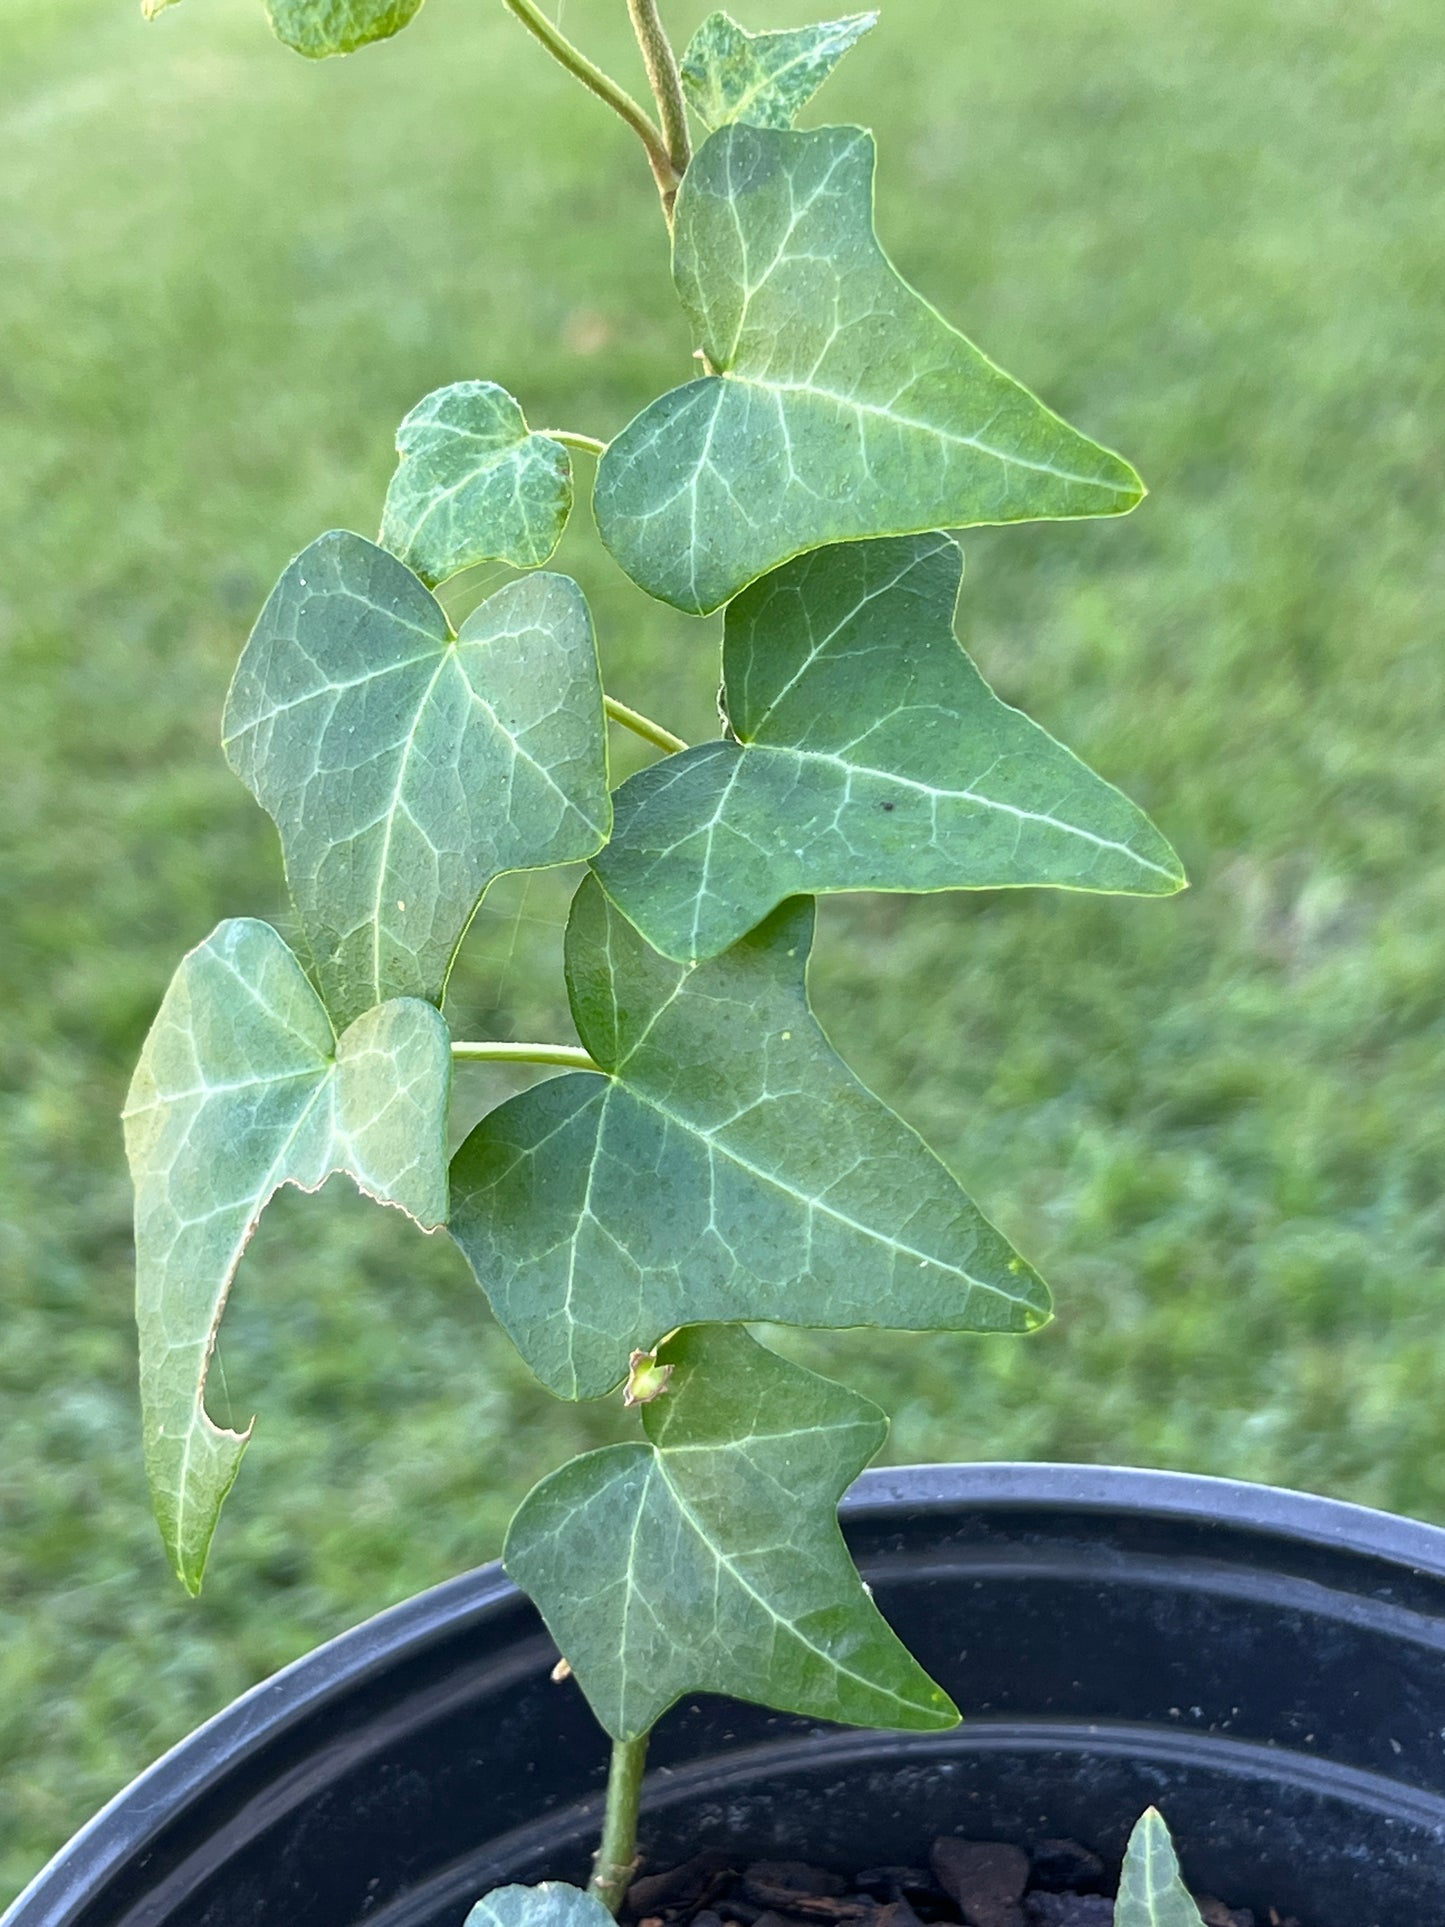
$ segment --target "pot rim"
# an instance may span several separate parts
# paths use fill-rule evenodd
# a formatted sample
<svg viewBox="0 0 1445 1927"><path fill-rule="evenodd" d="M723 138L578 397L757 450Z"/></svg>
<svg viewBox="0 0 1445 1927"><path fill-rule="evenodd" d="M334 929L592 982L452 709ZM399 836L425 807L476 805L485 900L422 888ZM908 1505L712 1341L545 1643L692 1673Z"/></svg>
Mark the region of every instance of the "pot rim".
<svg viewBox="0 0 1445 1927"><path fill-rule="evenodd" d="M108 1801L51 1859L0 1919L3 1927L44 1899L61 1918L167 1823L182 1793L191 1799L250 1754L405 1653L414 1654L499 1611L523 1605L523 1596L495 1561L452 1578L391 1606L324 1642L257 1684L183 1738ZM982 1462L871 1468L847 1492L839 1509L845 1523L877 1523L896 1513L955 1509L962 1503L980 1510L1044 1508L1097 1515L1110 1512L1235 1528L1354 1554L1445 1579L1445 1528L1322 1495L1226 1478L1141 1468L1060 1462Z"/></svg>

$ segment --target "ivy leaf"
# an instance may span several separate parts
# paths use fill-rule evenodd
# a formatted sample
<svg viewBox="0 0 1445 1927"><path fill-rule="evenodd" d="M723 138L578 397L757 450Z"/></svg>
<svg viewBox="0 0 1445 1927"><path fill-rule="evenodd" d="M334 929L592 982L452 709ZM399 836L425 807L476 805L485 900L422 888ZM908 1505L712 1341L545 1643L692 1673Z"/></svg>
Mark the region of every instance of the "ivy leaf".
<svg viewBox="0 0 1445 1927"><path fill-rule="evenodd" d="M498 874L585 859L604 843L610 826L605 727L595 646L585 600L569 577L540 573L510 583L472 612L455 638L435 597L394 556L353 534L334 532L316 540L284 573L263 610L236 671L225 713L226 756L280 830L290 887L328 1007L340 1024L397 995L440 1001L457 947L483 892Z"/></svg>
<svg viewBox="0 0 1445 1927"><path fill-rule="evenodd" d="M276 35L297 52L314 59L350 52L370 42L390 37L406 26L419 10L423 0L266 0L266 9ZM143 17L152 20L176 0L140 0Z"/></svg>
<svg viewBox="0 0 1445 1927"><path fill-rule="evenodd" d="M533 1598L601 1724L618 1741L639 1737L684 1693L713 1692L851 1725L934 1731L957 1724L958 1712L892 1633L861 1583L837 1526L837 1500L884 1442L888 1422L872 1403L768 1352L739 1329L723 1326L679 1332L661 1348L660 1360L675 1367L667 1392L642 1411L646 1440L588 1453L547 1478L524 1501L509 1530L503 1561L510 1576Z"/></svg>
<svg viewBox="0 0 1445 1927"><path fill-rule="evenodd" d="M736 121L764 127L787 128L827 79L841 58L877 23L877 12L862 13L794 30L748 33L722 11L706 17L693 36L682 61L681 77L688 104L710 130Z"/></svg>
<svg viewBox="0 0 1445 1927"><path fill-rule="evenodd" d="M542 1882L535 1886L510 1885L490 1892L470 1910L462 1927L614 1927L612 1916L601 1902L584 1891L563 1882Z"/></svg>
<svg viewBox="0 0 1445 1927"><path fill-rule="evenodd" d="M916 1135L853 1077L825 1039L807 1004L805 970L814 919L811 900L794 899L723 955L691 969L660 957L589 877L575 897L565 945L569 993L580 1036L604 1074L576 1073L547 1081L495 1109L475 1128L453 1160L451 1230L527 1364L554 1393L575 1399L601 1395L625 1376L630 1355L682 1324L762 1319L800 1326L1010 1331L1035 1329L1048 1316L1048 1292Z"/></svg>
<svg viewBox="0 0 1445 1927"><path fill-rule="evenodd" d="M727 609L724 650L725 699L735 740L705 744L650 766L624 784L615 799L615 835L593 864L606 890L658 950L684 961L717 954L789 895L859 889L921 891L1039 885L1149 895L1175 892L1184 881L1176 856L1139 810L1033 722L995 697L953 637L953 613L962 573L961 551L949 537L935 534L829 547L785 566L743 592Z"/></svg>
<svg viewBox="0 0 1445 1927"><path fill-rule="evenodd" d="M710 136L690 166L677 198L673 277L710 373L653 402L610 446L599 465L594 505L603 539L623 569L649 593L690 613L709 613L760 575L798 554L837 541L973 525L1122 513L1138 503L1143 487L1126 462L1074 431L953 329L900 278L878 244L872 225L873 139L856 127L796 132L731 125Z"/></svg>
<svg viewBox="0 0 1445 1927"><path fill-rule="evenodd" d="M1139 1819L1128 1842L1115 1909L1115 1927L1204 1927L1203 1918L1183 1882L1168 1829L1158 1810L1151 1807Z"/></svg>
<svg viewBox="0 0 1445 1927"><path fill-rule="evenodd" d="M451 1056L446 1023L431 1006L414 1000L393 1001L367 1013L339 1036L294 955L270 925L246 919L224 922L179 965L146 1041L124 1109L126 1144L136 1194L137 1302L146 1460L158 1522L178 1575L193 1594L198 1590L219 1511L250 1436L215 1426L203 1406L209 1362L231 1281L265 1204L283 1184L314 1192L333 1172L346 1171L368 1196L403 1209L428 1231L444 1222L447 1206L445 1135Z"/></svg>
<svg viewBox="0 0 1445 1927"><path fill-rule="evenodd" d="M312 60L351 52L367 44L393 35L407 25L419 10L423 0L267 0L267 9L275 33L287 45Z"/></svg>
<svg viewBox="0 0 1445 1927"><path fill-rule="evenodd" d="M521 407L505 389L488 381L466 381L432 392L405 417L397 433L398 466L386 496L380 541L431 587L483 561L500 560L524 569L543 564L556 549L572 507L571 467L566 449L552 438L529 431Z"/></svg>

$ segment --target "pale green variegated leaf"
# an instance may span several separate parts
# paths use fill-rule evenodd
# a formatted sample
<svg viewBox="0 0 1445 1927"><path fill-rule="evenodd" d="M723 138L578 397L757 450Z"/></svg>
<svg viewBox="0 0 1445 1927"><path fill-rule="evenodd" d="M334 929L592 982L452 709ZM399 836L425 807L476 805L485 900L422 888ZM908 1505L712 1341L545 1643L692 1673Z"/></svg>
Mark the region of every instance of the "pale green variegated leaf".
<svg viewBox="0 0 1445 1927"><path fill-rule="evenodd" d="M279 826L290 886L323 996L338 1024L398 995L440 1001L453 957L481 895L496 875L586 858L604 843L610 826L605 727L595 646L585 600L571 579L546 572L512 582L473 611L455 638L435 597L394 556L357 536L338 531L318 539L286 570L263 610L236 671L225 714L226 751L231 764Z"/></svg>
<svg viewBox="0 0 1445 1927"><path fill-rule="evenodd" d="M688 104L710 130L738 121L757 126L787 128L830 75L840 59L877 23L877 12L862 13L798 29L749 33L722 11L708 16L696 30L682 60L681 77Z"/></svg>
<svg viewBox="0 0 1445 1927"><path fill-rule="evenodd" d="M445 1136L451 1057L446 1023L432 1007L415 999L386 1003L361 1018L339 1037L296 958L271 926L251 920L226 921L179 965L149 1034L125 1104L126 1147L136 1194L137 1301L145 1450L155 1509L172 1562L190 1591L198 1590L215 1524L250 1435L215 1426L203 1405L208 1367L232 1278L265 1204L283 1184L315 1191L333 1172L348 1172L366 1194L404 1210L429 1231L445 1221L447 1200Z"/></svg>
<svg viewBox="0 0 1445 1927"><path fill-rule="evenodd" d="M793 900L723 955L693 969L670 962L649 947L590 877L575 897L566 943L569 991L580 1036L603 1074L579 1073L547 1081L489 1113L454 1158L451 1229L528 1366L559 1395L598 1396L623 1378L630 1353L685 1323L759 1319L803 1326L1025 1331L1045 1322L1048 1292L912 1130L855 1079L831 1048L808 1007L804 978L814 919L810 900Z"/></svg>
<svg viewBox="0 0 1445 1927"><path fill-rule="evenodd" d="M584 1891L562 1882L542 1882L535 1886L510 1885L490 1892L470 1910L462 1927L614 1927L612 1916L601 1902Z"/></svg>
<svg viewBox="0 0 1445 1927"><path fill-rule="evenodd" d="M423 0L267 0L267 8L274 31L283 42L306 57L316 59L351 52L369 43L392 36L408 24L419 10Z"/></svg>
<svg viewBox="0 0 1445 1927"><path fill-rule="evenodd" d="M419 10L423 0L266 0L266 9L277 37L298 52L313 59L351 52L368 43L390 37L406 26ZM176 0L140 0L144 17L152 19Z"/></svg>
<svg viewBox="0 0 1445 1927"><path fill-rule="evenodd" d="M660 1348L658 1362L674 1368L665 1391L642 1409L646 1441L591 1452L548 1477L524 1501L508 1533L503 1562L512 1578L533 1598L601 1723L616 1740L639 1737L681 1696L704 1690L851 1725L934 1731L957 1724L958 1712L892 1633L858 1578L837 1523L837 1500L883 1443L888 1422L870 1402L770 1353L734 1327L682 1331Z"/></svg>
<svg viewBox="0 0 1445 1927"><path fill-rule="evenodd" d="M710 136L689 167L676 203L675 282L710 373L652 403L611 445L599 464L595 500L599 531L621 567L648 592L689 612L706 613L791 556L837 541L981 524L1116 514L1135 506L1143 487L1127 463L1073 430L985 357L900 278L877 242L872 221L874 142L863 129L835 127L800 133L733 124Z"/></svg>
<svg viewBox="0 0 1445 1927"><path fill-rule="evenodd" d="M1115 1927L1204 1927L1202 1916L1183 1881L1167 1826L1158 1811L1151 1806L1138 1821L1128 1842L1115 1909Z"/></svg>
<svg viewBox="0 0 1445 1927"><path fill-rule="evenodd" d="M1184 879L1173 852L1138 809L1029 719L997 699L954 639L952 624L963 560L951 538L933 534L832 547L793 561L743 592L727 609L724 652L726 706L735 740L702 745L644 769L616 793L614 835L593 865L608 892L654 946L680 961L716 955L788 895L862 889L921 891L1039 885L1150 895L1177 891Z"/></svg>
<svg viewBox="0 0 1445 1927"><path fill-rule="evenodd" d="M558 442L529 430L519 404L500 385L470 380L431 393L405 417L397 433L398 466L386 495L380 541L430 586L484 561L501 560L523 569L539 566L553 554L573 505L571 469L567 450Z"/></svg>

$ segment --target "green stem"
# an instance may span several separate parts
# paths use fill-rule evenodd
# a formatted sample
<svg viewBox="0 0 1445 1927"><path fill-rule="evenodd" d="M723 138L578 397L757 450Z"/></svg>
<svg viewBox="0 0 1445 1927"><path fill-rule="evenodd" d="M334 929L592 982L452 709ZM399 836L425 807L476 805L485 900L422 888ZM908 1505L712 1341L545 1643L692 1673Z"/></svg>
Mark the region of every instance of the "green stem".
<svg viewBox="0 0 1445 1927"><path fill-rule="evenodd" d="M610 718L670 754L686 750L688 746L686 742L661 725L612 697L604 695L604 709Z"/></svg>
<svg viewBox="0 0 1445 1927"><path fill-rule="evenodd" d="M638 1814L649 1736L646 1732L637 1739L614 1742L608 1779L602 1837L588 1891L615 1915L621 1905L635 1869Z"/></svg>
<svg viewBox="0 0 1445 1927"><path fill-rule="evenodd" d="M575 47L531 0L503 0L505 4L563 66L609 106L641 137L665 207L669 212L680 178L670 159L669 144L640 105L630 95Z"/></svg>
<svg viewBox="0 0 1445 1927"><path fill-rule="evenodd" d="M608 444L600 439L576 432L551 428L534 430L533 432L571 448L575 448L600 458L606 452Z"/></svg>
<svg viewBox="0 0 1445 1927"><path fill-rule="evenodd" d="M461 1041L452 1043L452 1056L455 1061L484 1063L503 1062L532 1062L564 1066L571 1069L596 1070L600 1068L587 1051L580 1046L526 1042L479 1042Z"/></svg>
<svg viewBox="0 0 1445 1927"><path fill-rule="evenodd" d="M658 11L657 0L628 0L629 11L660 117L662 130L671 164L680 180L690 162L691 152L685 101L676 57Z"/></svg>

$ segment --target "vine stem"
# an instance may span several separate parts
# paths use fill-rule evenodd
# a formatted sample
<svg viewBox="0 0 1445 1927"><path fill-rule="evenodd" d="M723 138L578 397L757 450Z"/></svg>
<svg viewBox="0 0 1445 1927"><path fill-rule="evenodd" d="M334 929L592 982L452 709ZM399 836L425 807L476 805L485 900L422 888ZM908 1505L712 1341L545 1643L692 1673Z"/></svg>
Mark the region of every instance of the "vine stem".
<svg viewBox="0 0 1445 1927"><path fill-rule="evenodd" d="M670 162L679 180L689 164L691 153L685 102L677 59L661 19L656 0L628 0L629 12L658 109Z"/></svg>
<svg viewBox="0 0 1445 1927"><path fill-rule="evenodd" d="M505 5L563 66L609 106L639 135L645 148L668 219L681 175L671 161L669 142L640 105L626 91L568 40L533 0L504 0Z"/></svg>
<svg viewBox="0 0 1445 1927"><path fill-rule="evenodd" d="M451 1045L453 1061L486 1063L499 1062L532 1062L564 1066L568 1068L593 1071L601 1069L588 1052L580 1046L531 1042L457 1041Z"/></svg>
<svg viewBox="0 0 1445 1927"><path fill-rule="evenodd" d="M579 432L550 428L532 431L537 434L560 443L565 446L586 452L599 458L605 453L609 444L599 439Z"/></svg>
<svg viewBox="0 0 1445 1927"><path fill-rule="evenodd" d="M638 1814L649 1736L647 1732L634 1740L614 1741L608 1778L602 1837L587 1890L615 1915L621 1905L635 1869Z"/></svg>
<svg viewBox="0 0 1445 1927"><path fill-rule="evenodd" d="M684 740L651 719L608 695L603 695L604 709L611 719L670 754L686 750L688 746Z"/></svg>

